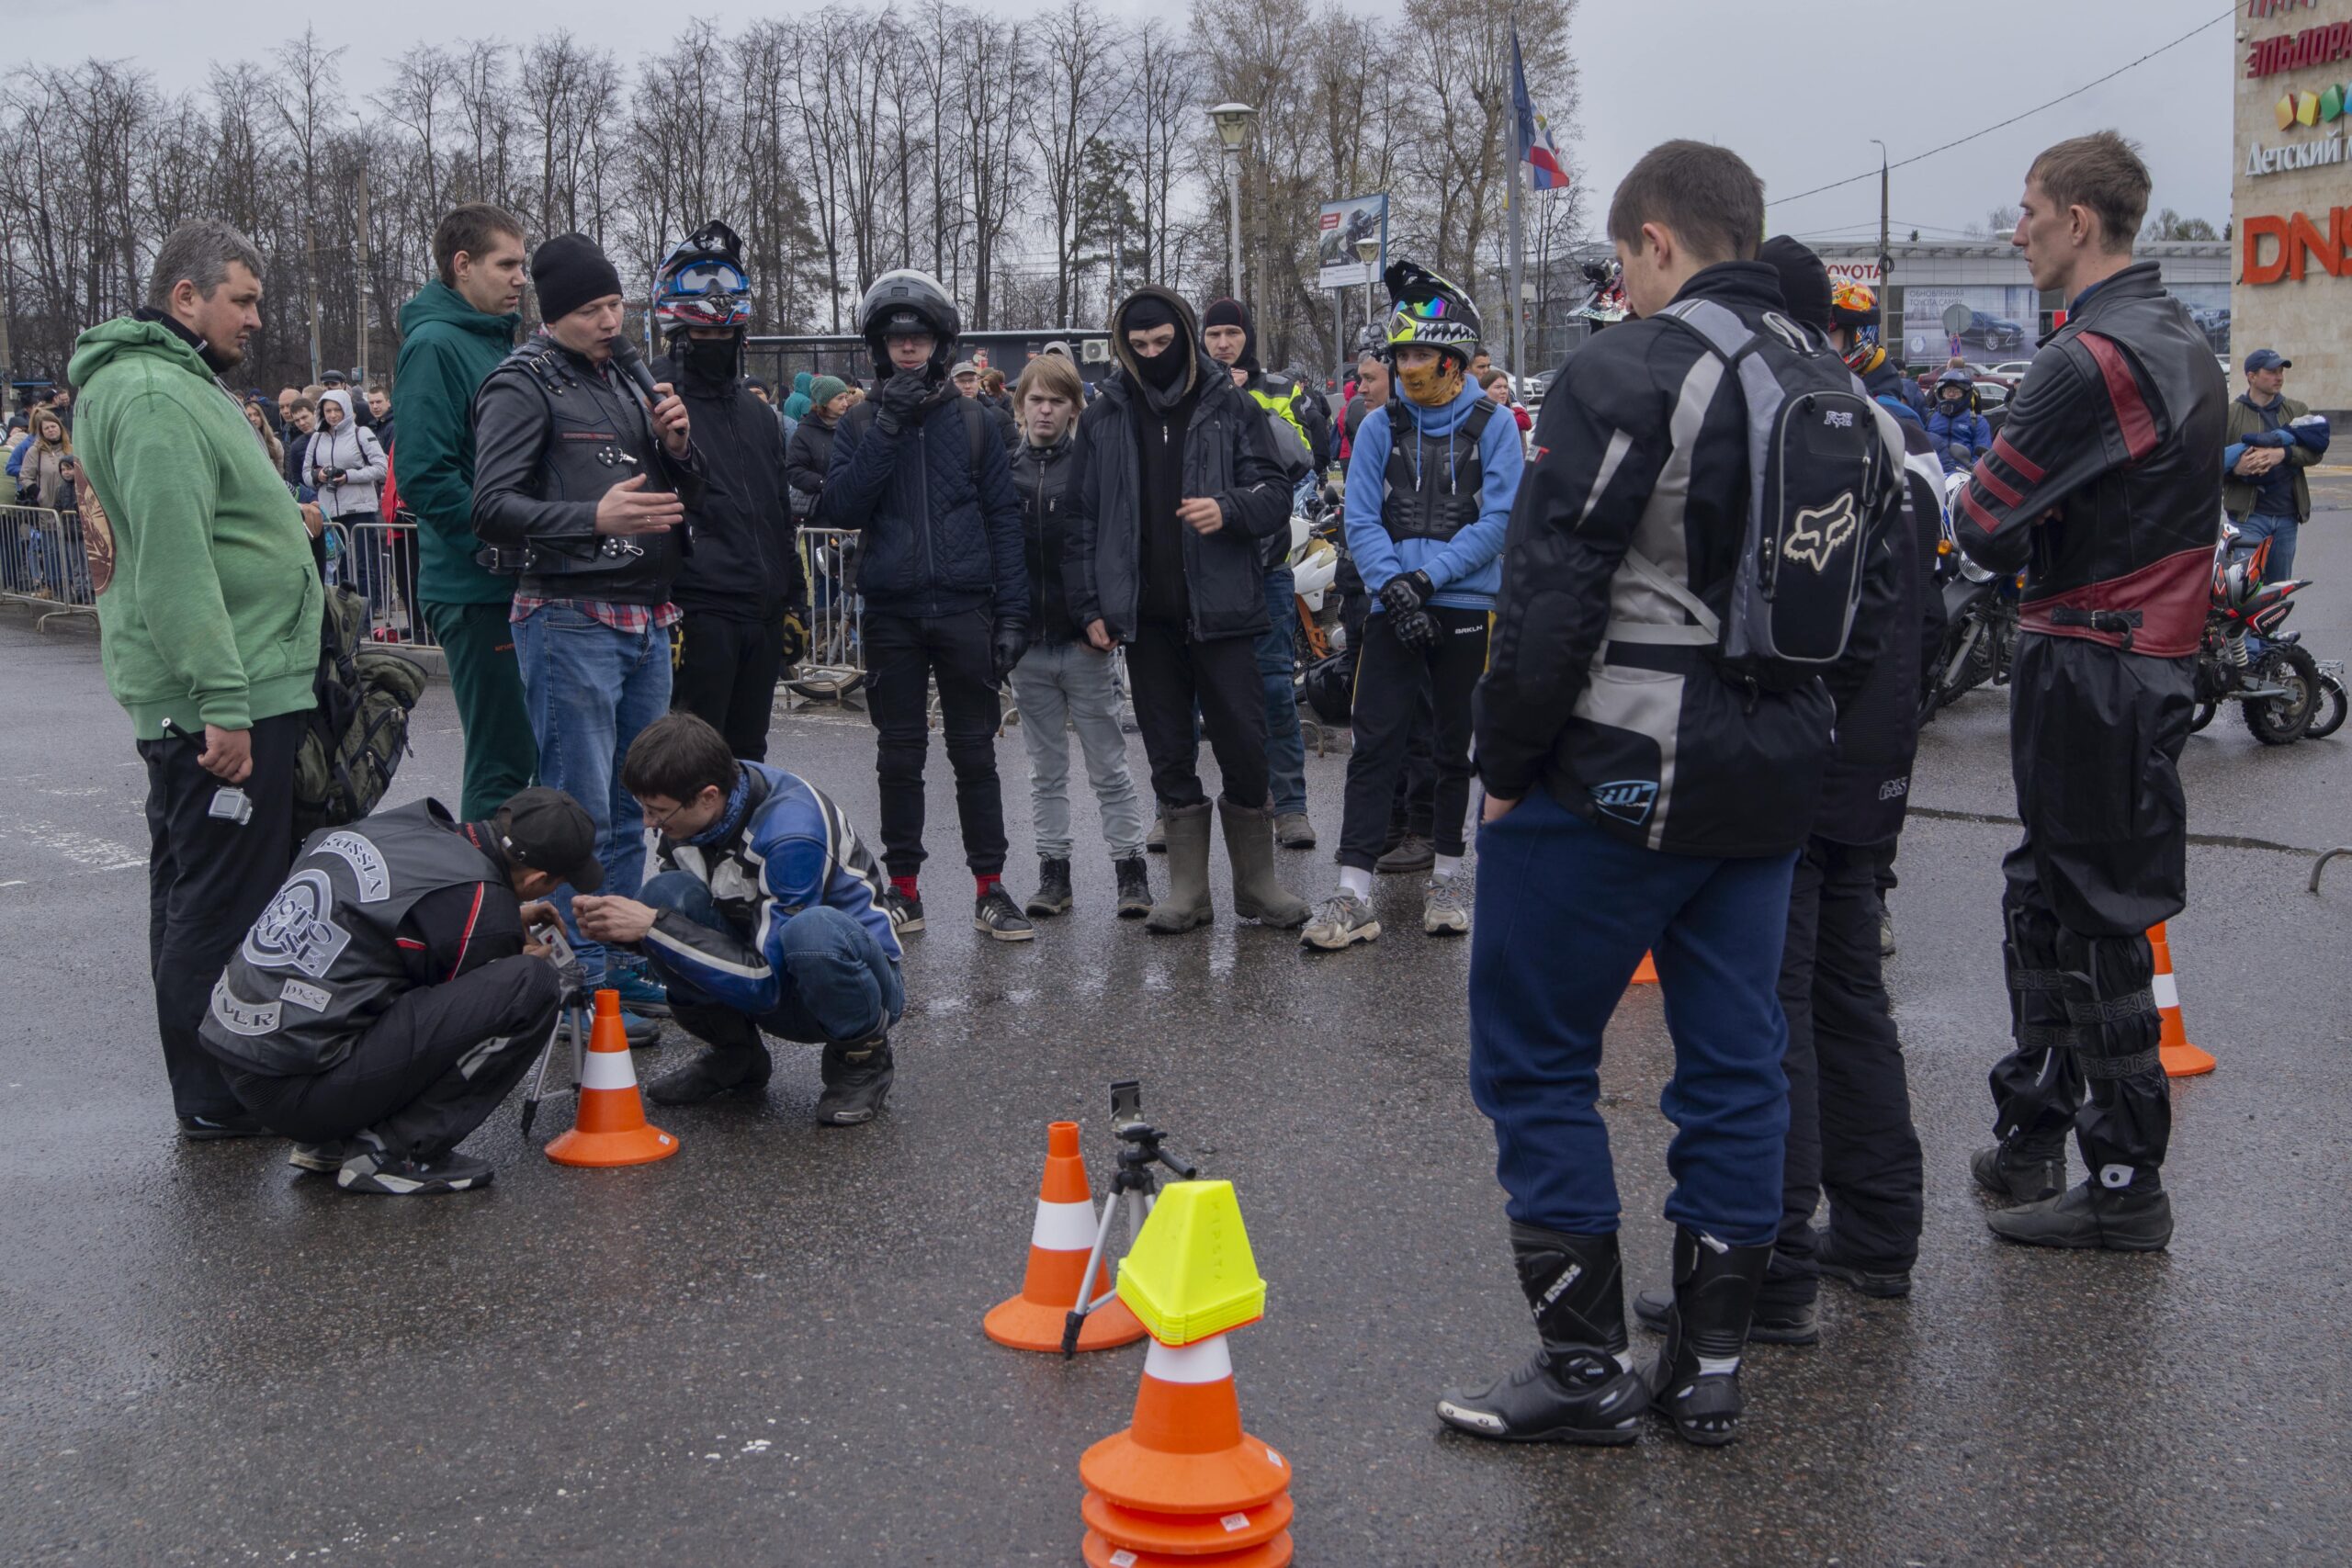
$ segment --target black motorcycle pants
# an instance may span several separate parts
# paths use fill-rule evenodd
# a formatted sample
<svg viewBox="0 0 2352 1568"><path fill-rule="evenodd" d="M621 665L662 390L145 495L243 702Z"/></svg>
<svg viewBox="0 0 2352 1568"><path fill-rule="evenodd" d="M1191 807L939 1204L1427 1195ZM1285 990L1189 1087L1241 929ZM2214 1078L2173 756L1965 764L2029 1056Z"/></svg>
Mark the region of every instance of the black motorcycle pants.
<svg viewBox="0 0 2352 1568"><path fill-rule="evenodd" d="M718 615L708 611L689 611L673 632L672 709L695 714L722 734L732 756L744 761L764 761L777 681L782 666L784 631L780 616L765 622Z"/></svg>
<svg viewBox="0 0 2352 1568"><path fill-rule="evenodd" d="M1360 646L1351 709L1353 742L1348 766L1340 864L1370 872L1376 864L1397 796L1396 779L1408 765L1412 730L1419 716L1431 713L1435 780L1430 822L1436 853L1459 857L1465 851L1464 824L1471 785L1472 694L1486 667L1490 616L1483 610L1433 606L1429 611L1442 634L1434 648L1410 649L1395 636L1392 617L1384 613L1368 616Z"/></svg>
<svg viewBox="0 0 2352 1568"><path fill-rule="evenodd" d="M992 677L992 619L985 608L935 617L910 617L867 610L863 618L869 715L876 731L881 835L886 870L893 876L914 876L924 861L925 799L923 775L929 743L928 696L932 682L936 681L947 757L955 776L958 815L967 863L975 875L1001 874L1008 849L994 742L1001 719L998 686Z"/></svg>

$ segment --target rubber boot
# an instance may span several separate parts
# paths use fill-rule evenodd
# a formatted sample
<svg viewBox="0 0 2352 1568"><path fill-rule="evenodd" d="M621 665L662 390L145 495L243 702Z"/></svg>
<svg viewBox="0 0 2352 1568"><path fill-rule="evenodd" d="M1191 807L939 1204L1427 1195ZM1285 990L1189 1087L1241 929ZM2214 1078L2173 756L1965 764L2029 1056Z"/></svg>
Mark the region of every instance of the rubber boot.
<svg viewBox="0 0 2352 1568"><path fill-rule="evenodd" d="M1771 1245L1735 1247L1687 1226L1678 1226L1673 1253L1674 1297L1667 1325L1665 1347L1646 1375L1651 1406L1669 1420L1678 1435L1699 1446L1722 1446L1735 1440L1742 1402L1736 1376L1756 1300L1773 1250Z"/></svg>
<svg viewBox="0 0 2352 1568"><path fill-rule="evenodd" d="M696 1105L732 1089L754 1095L764 1089L773 1073L772 1057L756 1026L748 1016L727 1008L680 1003L674 1009L680 1027L706 1041L710 1048L685 1066L650 1083L645 1092L654 1103L668 1106Z"/></svg>
<svg viewBox="0 0 2352 1568"><path fill-rule="evenodd" d="M1145 928L1151 934L1178 934L1209 924L1214 917L1207 877L1211 806L1204 802L1195 806L1164 810L1170 884L1166 897L1153 905Z"/></svg>
<svg viewBox="0 0 2352 1568"><path fill-rule="evenodd" d="M1281 886L1273 866L1272 813L1263 808L1249 809L1221 799L1218 806L1233 880L1236 914L1281 930L1302 927L1313 912L1310 905Z"/></svg>
<svg viewBox="0 0 2352 1568"><path fill-rule="evenodd" d="M1480 1391L1446 1393L1436 1407L1441 1420L1458 1430L1490 1439L1615 1446L1635 1442L1648 1391L1629 1364L1617 1235L1573 1235L1516 1223L1509 1227L1518 1271L1542 1340L1538 1351L1523 1367Z"/></svg>
<svg viewBox="0 0 2352 1568"><path fill-rule="evenodd" d="M2169 1197L2152 1172L2120 1189L2109 1190L2090 1179L2054 1198L1994 1213L1986 1216L1988 1227L2006 1239L2024 1244L2063 1248L2137 1251L2164 1250L2174 1230Z"/></svg>

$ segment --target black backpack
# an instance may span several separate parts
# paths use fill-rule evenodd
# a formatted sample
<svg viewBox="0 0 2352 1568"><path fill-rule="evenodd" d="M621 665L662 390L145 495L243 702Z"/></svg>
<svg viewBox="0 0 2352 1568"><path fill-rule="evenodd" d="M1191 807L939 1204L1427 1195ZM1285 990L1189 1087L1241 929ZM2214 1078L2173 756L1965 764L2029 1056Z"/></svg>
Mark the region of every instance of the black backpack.
<svg viewBox="0 0 2352 1568"><path fill-rule="evenodd" d="M410 715L425 686L425 671L416 660L371 643L368 600L353 588L328 587L322 621L322 651L314 683L315 701L296 755L293 798L297 840L323 828L343 825L366 817L385 795L401 758L406 754Z"/></svg>

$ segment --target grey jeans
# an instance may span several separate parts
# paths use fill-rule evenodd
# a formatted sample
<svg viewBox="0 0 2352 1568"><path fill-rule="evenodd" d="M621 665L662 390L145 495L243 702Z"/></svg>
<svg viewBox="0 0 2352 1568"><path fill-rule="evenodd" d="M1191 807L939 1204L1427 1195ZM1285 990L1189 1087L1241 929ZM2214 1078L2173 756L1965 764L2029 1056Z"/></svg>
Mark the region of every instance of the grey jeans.
<svg viewBox="0 0 2352 1568"><path fill-rule="evenodd" d="M1147 818L1129 771L1114 659L1079 642L1052 642L1030 648L1011 674L1030 764L1034 833L1040 859L1068 859L1071 854L1068 726L1076 727L1091 784L1100 807L1104 839L1114 862L1143 855Z"/></svg>

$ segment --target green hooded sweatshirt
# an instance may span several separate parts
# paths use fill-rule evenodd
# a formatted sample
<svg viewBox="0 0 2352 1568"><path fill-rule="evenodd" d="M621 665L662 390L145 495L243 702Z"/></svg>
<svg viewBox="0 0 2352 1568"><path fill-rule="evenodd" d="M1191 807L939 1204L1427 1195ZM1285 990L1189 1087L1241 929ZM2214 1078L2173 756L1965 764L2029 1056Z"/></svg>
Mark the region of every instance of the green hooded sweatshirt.
<svg viewBox="0 0 2352 1568"><path fill-rule="evenodd" d="M75 411L76 448L103 517L84 508L107 684L142 739L162 739L166 717L184 733L200 737L204 724L242 731L263 718L312 708L323 596L301 514L282 477L243 415L191 343L161 322L123 317L81 333L70 361L69 378L80 390Z"/></svg>
<svg viewBox="0 0 2352 1568"><path fill-rule="evenodd" d="M475 450L470 412L476 392L488 375L510 353L521 318L517 314L492 315L477 310L453 289L435 280L407 303L400 313L403 338L397 361L392 396L397 440L394 466L401 503L421 521L419 596L427 603L452 604L506 604L513 598L514 579L489 573L473 558L481 546L471 528Z"/></svg>

